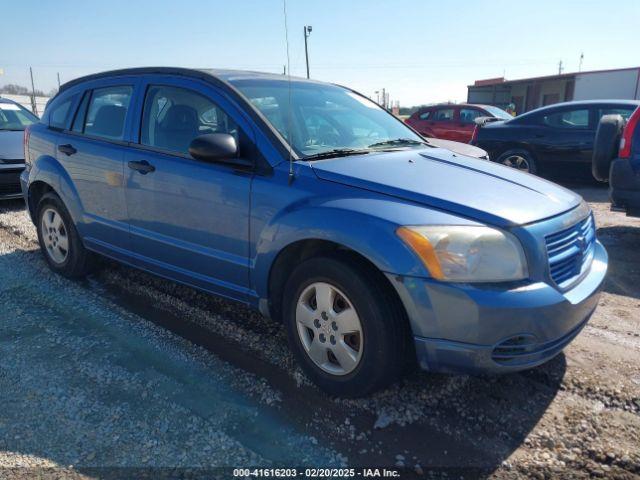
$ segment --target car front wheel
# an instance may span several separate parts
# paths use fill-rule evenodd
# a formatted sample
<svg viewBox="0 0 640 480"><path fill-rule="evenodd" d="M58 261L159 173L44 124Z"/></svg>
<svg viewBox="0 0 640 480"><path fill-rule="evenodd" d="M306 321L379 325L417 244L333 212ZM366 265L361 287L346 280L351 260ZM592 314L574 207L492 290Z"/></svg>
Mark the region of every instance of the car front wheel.
<svg viewBox="0 0 640 480"><path fill-rule="evenodd" d="M310 259L300 264L291 275L285 289L285 321L292 350L307 374L319 386L332 395L351 397L365 395L386 385L398 377L405 363L406 353L407 323L402 310L397 301L382 284L384 277L376 274L367 266L335 258L325 257Z"/></svg>
<svg viewBox="0 0 640 480"><path fill-rule="evenodd" d="M525 150L509 150L498 157L496 162L523 172L534 174L537 172L537 167L532 155Z"/></svg>

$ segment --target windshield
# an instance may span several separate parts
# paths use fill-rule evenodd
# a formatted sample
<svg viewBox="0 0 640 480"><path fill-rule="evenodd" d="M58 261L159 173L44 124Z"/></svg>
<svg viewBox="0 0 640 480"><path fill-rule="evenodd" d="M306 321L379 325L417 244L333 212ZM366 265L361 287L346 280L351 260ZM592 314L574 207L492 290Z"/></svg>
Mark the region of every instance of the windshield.
<svg viewBox="0 0 640 480"><path fill-rule="evenodd" d="M261 112L272 126L286 139L299 157L311 157L333 152L337 156L352 151L398 148L410 148L423 145L424 141L397 119L373 102L344 88L331 85L291 81L291 92L289 92L289 83L285 80L237 80L232 82ZM291 98L291 110L287 107Z"/></svg>
<svg viewBox="0 0 640 480"><path fill-rule="evenodd" d="M492 115L497 118L503 119L505 120L509 120L514 118L512 115L505 111L497 107L493 106L485 106L484 109Z"/></svg>
<svg viewBox="0 0 640 480"><path fill-rule="evenodd" d="M37 117L26 110L13 103L8 103L0 102L0 130L24 130L26 126L30 125L38 121Z"/></svg>

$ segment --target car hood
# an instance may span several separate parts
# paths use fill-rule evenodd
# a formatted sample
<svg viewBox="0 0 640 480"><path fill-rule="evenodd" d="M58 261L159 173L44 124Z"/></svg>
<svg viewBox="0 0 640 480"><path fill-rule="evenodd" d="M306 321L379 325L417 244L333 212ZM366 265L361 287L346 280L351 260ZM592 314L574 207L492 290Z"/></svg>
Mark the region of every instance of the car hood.
<svg viewBox="0 0 640 480"><path fill-rule="evenodd" d="M6 159L11 160L24 159L23 139L24 131L14 131L0 130L0 160Z"/></svg>
<svg viewBox="0 0 640 480"><path fill-rule="evenodd" d="M578 206L582 200L580 196L564 188L535 176L484 160L458 155L442 148L425 149L375 153L316 161L311 163L313 170L320 179L326 180L378 192L411 201L498 226L512 226L530 223L560 214Z"/></svg>

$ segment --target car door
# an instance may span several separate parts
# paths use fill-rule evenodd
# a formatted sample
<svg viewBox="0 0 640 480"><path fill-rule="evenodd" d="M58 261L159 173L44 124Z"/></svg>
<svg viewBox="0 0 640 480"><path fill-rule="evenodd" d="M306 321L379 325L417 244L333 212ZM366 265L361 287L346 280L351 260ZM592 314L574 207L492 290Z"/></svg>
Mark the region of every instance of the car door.
<svg viewBox="0 0 640 480"><path fill-rule="evenodd" d="M57 158L68 174L79 197L82 209L82 218L77 225L86 245L97 251L126 260L127 253L130 249L128 218L124 189L124 156L126 149L128 127L131 121L131 105L138 80L132 77L113 80L105 80L92 84L84 91L70 128L60 132L57 144Z"/></svg>
<svg viewBox="0 0 640 480"><path fill-rule="evenodd" d="M455 108L451 107L439 108L434 112L433 119L429 121L429 125L433 132L435 137L450 140L455 140L456 135L455 132L454 120L455 112Z"/></svg>
<svg viewBox="0 0 640 480"><path fill-rule="evenodd" d="M536 130L532 140L535 144L535 148L539 161L558 164L571 164L590 163L595 131L591 117L590 108L584 105L572 107L568 107L541 112Z"/></svg>
<svg viewBox="0 0 640 480"><path fill-rule="evenodd" d="M413 117L410 123L411 126L422 135L428 137L433 137L434 135L431 127L432 117L435 112L431 109L425 109L417 113L415 117Z"/></svg>
<svg viewBox="0 0 640 480"><path fill-rule="evenodd" d="M252 170L239 170L229 165L199 161L189 155L189 144L197 136L208 133L232 133L240 143L240 156L247 156L253 137L249 126L244 118L221 93L211 86L189 79L163 76L150 78L143 83L145 94L137 107L139 131L133 133L134 142L125 156L126 174L126 195L133 249L141 266L156 273L235 299L246 300L249 289L248 249L249 202Z"/></svg>
<svg viewBox="0 0 640 480"><path fill-rule="evenodd" d="M485 112L484 112L479 109L471 107L460 107L459 111L458 126L456 132L456 140L465 143L470 143L474 129L476 125L475 119L484 116L490 116Z"/></svg>

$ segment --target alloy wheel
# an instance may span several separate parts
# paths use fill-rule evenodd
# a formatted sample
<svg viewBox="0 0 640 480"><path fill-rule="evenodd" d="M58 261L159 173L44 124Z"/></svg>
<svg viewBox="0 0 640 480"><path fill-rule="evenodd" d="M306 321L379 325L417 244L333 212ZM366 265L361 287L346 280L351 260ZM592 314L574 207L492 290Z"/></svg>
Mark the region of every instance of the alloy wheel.
<svg viewBox="0 0 640 480"><path fill-rule="evenodd" d="M351 302L344 293L334 286L323 282L315 282L306 287L300 295L296 307L296 324L299 337L308 356L322 370L333 375L347 375L357 367L361 359L363 350L363 332L359 317Z"/></svg>
<svg viewBox="0 0 640 480"><path fill-rule="evenodd" d="M41 223L41 234L46 251L50 258L54 263L59 265L64 263L68 256L69 252L69 242L68 231L60 214L54 208L47 208L43 213Z"/></svg>
<svg viewBox="0 0 640 480"><path fill-rule="evenodd" d="M530 165L528 160L520 155L512 155L503 160L502 164L504 165L521 171L530 172Z"/></svg>

